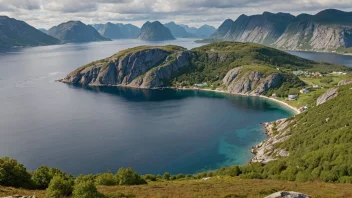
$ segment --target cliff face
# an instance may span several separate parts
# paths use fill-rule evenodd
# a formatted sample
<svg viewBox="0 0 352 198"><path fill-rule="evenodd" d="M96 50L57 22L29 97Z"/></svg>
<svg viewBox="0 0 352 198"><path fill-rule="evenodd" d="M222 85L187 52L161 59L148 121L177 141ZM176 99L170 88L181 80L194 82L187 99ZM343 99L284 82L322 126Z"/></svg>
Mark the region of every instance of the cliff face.
<svg viewBox="0 0 352 198"><path fill-rule="evenodd" d="M294 16L287 14L282 13L274 14L265 12L261 15L257 15L251 16L242 15L235 21L227 20L220 26L218 30L211 38L225 40L244 42L251 42L269 45L276 41L282 34L291 21L294 20Z"/></svg>
<svg viewBox="0 0 352 198"><path fill-rule="evenodd" d="M279 73L273 73L266 75L258 71L248 71L243 74L241 72L243 67L239 67L231 70L227 73L223 80L224 85L226 85L229 93L236 94L260 95L271 89L279 88L283 84L284 80L284 76Z"/></svg>
<svg viewBox="0 0 352 198"><path fill-rule="evenodd" d="M329 51L333 51L341 47L347 48L352 46L352 26L340 26L325 24L321 24L313 22L297 22L292 24L291 24L275 43L275 45L279 48L294 50L306 50Z"/></svg>
<svg viewBox="0 0 352 198"><path fill-rule="evenodd" d="M188 58L190 57L190 53L185 51L178 51L172 52L158 48L153 48L147 49L129 53L94 63L90 65L82 67L71 73L61 80L61 82L85 85L118 85L143 88L149 88L164 86L164 81L170 78L174 72L176 72L183 67L188 66Z"/></svg>
<svg viewBox="0 0 352 198"><path fill-rule="evenodd" d="M251 16L241 15L235 22L230 19L224 21L224 22L212 36L206 41L223 40L245 42L251 42L274 46L278 48L290 50L302 50L325 51L335 51L352 47L352 12L345 12L333 9L329 9L320 12L315 15L302 14L296 17L289 14L280 13L274 14L265 12L261 15L255 15Z"/></svg>

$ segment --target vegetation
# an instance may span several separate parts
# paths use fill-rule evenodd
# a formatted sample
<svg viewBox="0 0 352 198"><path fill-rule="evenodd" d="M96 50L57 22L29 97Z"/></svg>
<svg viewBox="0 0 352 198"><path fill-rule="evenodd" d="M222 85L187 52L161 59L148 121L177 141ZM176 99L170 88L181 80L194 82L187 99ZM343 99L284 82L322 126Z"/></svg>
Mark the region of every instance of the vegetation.
<svg viewBox="0 0 352 198"><path fill-rule="evenodd" d="M67 197L71 195L73 190L74 181L72 177L67 177L60 175L56 176L54 176L50 182L49 186L46 191L46 196L52 198L58 198Z"/></svg>

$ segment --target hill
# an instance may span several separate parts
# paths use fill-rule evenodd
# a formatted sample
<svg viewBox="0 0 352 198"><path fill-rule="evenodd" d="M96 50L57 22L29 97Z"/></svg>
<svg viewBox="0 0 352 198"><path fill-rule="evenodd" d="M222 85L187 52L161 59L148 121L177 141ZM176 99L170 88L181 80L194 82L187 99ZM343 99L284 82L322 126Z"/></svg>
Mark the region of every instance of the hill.
<svg viewBox="0 0 352 198"><path fill-rule="evenodd" d="M196 32L195 33L196 36L202 38L207 38L213 34L216 30L217 29L212 26L206 25L206 24L198 28Z"/></svg>
<svg viewBox="0 0 352 198"><path fill-rule="evenodd" d="M52 45L61 43L60 41L42 32L22 21L17 20L13 18L10 18L6 16L0 16L0 48L24 47L29 46Z"/></svg>
<svg viewBox="0 0 352 198"><path fill-rule="evenodd" d="M150 22L148 21L142 26L141 31L138 37L138 39L143 40L151 41L155 41L174 40L175 39L170 30L159 22L159 21Z"/></svg>
<svg viewBox="0 0 352 198"><path fill-rule="evenodd" d="M111 40L102 36L91 26L83 23L79 21L69 21L53 27L48 30L48 34L60 40L65 43L78 43L85 42L102 41L106 41Z"/></svg>
<svg viewBox="0 0 352 198"><path fill-rule="evenodd" d="M347 71L348 69L342 66L324 63L320 63L300 58L278 50L257 44L246 43L220 42L189 50L176 46L166 46L162 47L144 46L134 48L122 51L109 58L94 62L79 68L69 74L60 81L68 83L94 86L109 85L114 85L143 88L153 88L170 86L175 87L192 87L196 84L206 83L206 87L213 89L217 88L230 93L237 94L264 95L277 90L284 93L291 88L298 88L302 87L306 84L291 73L295 70L329 72L336 70Z"/></svg>

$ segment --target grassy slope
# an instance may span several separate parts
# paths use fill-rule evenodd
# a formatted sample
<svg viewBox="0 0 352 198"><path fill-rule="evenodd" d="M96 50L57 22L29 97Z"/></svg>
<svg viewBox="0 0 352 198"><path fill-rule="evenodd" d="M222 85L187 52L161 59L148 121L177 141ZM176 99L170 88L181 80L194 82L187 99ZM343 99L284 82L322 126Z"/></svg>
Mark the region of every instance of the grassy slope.
<svg viewBox="0 0 352 198"><path fill-rule="evenodd" d="M352 184L338 184L318 182L291 182L276 180L242 179L238 177L214 177L206 181L196 180L170 181L164 182L151 182L147 185L133 186L98 186L98 190L109 197L118 197L119 194L129 195L133 195L136 197L157 198L178 197L180 198L197 197L201 198L206 197L232 197L246 197L261 198L272 193L282 190L291 191L296 191L308 194L314 197L352 197ZM35 195L39 198L45 197L45 191L42 190L36 191L23 190L14 188L0 187L0 196L13 195Z"/></svg>
<svg viewBox="0 0 352 198"><path fill-rule="evenodd" d="M294 70L319 71L323 73L333 72L334 70L341 71L349 70L344 66L325 63L320 63L297 57L281 51L258 44L250 43L229 42L224 41L206 45L201 47L195 48L191 50L194 55L191 59L191 67L186 68L179 74L177 74L170 84L174 86L192 86L193 84L206 82L215 86L215 87L222 86L222 80L229 70L241 66L248 71L253 71L258 69L262 71L266 74L273 73L284 73L291 77L293 69ZM223 60L225 56L227 60ZM277 68L281 68L278 72ZM294 78L291 79L295 82Z"/></svg>

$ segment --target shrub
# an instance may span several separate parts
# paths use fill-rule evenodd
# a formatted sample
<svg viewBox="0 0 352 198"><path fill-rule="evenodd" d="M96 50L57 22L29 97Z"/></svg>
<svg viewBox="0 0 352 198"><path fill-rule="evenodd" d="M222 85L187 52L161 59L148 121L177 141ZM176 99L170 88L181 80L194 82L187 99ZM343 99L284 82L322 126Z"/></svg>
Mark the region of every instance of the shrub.
<svg viewBox="0 0 352 198"><path fill-rule="evenodd" d="M163 179L168 180L170 180L171 175L169 174L171 173L165 172L163 176Z"/></svg>
<svg viewBox="0 0 352 198"><path fill-rule="evenodd" d="M32 177L31 178L35 186L40 189L45 189L48 187L51 180L55 175L65 175L58 169L54 168L50 168L50 169L46 166L42 166L40 167L32 173Z"/></svg>
<svg viewBox="0 0 352 198"><path fill-rule="evenodd" d="M176 179L180 179L185 177L185 175L183 174L178 174L177 176L176 174Z"/></svg>
<svg viewBox="0 0 352 198"><path fill-rule="evenodd" d="M2 157L4 158L0 158L0 185L6 186L19 187L30 187L31 182L30 178L31 178L30 174L27 171L23 164L18 163L17 160L11 159L8 157Z"/></svg>
<svg viewBox="0 0 352 198"><path fill-rule="evenodd" d="M147 182L143 179L142 179L138 173L134 172L133 171L131 168L125 168L127 169L121 168L120 168L117 173L116 175L117 183L120 185L134 185L147 184Z"/></svg>
<svg viewBox="0 0 352 198"><path fill-rule="evenodd" d="M109 186L118 185L116 178L116 176L114 174L110 173L103 173L105 174L101 174L96 177L95 181L97 185L104 185Z"/></svg>
<svg viewBox="0 0 352 198"><path fill-rule="evenodd" d="M103 197L98 191L95 185L93 180L86 179L88 180L82 180L75 183L73 193L74 197L81 198L94 198Z"/></svg>
<svg viewBox="0 0 352 198"><path fill-rule="evenodd" d="M157 179L157 177L155 175L151 174L146 174L145 176L144 174L144 179L152 181L156 181Z"/></svg>
<svg viewBox="0 0 352 198"><path fill-rule="evenodd" d="M342 183L347 183L352 184L352 176L343 176L339 178L339 182Z"/></svg>
<svg viewBox="0 0 352 198"><path fill-rule="evenodd" d="M52 198L58 198L67 197L71 195L73 190L73 187L74 183L73 178L68 178L61 175L56 175L58 176L54 176L50 182L49 186L46 191L46 196Z"/></svg>

